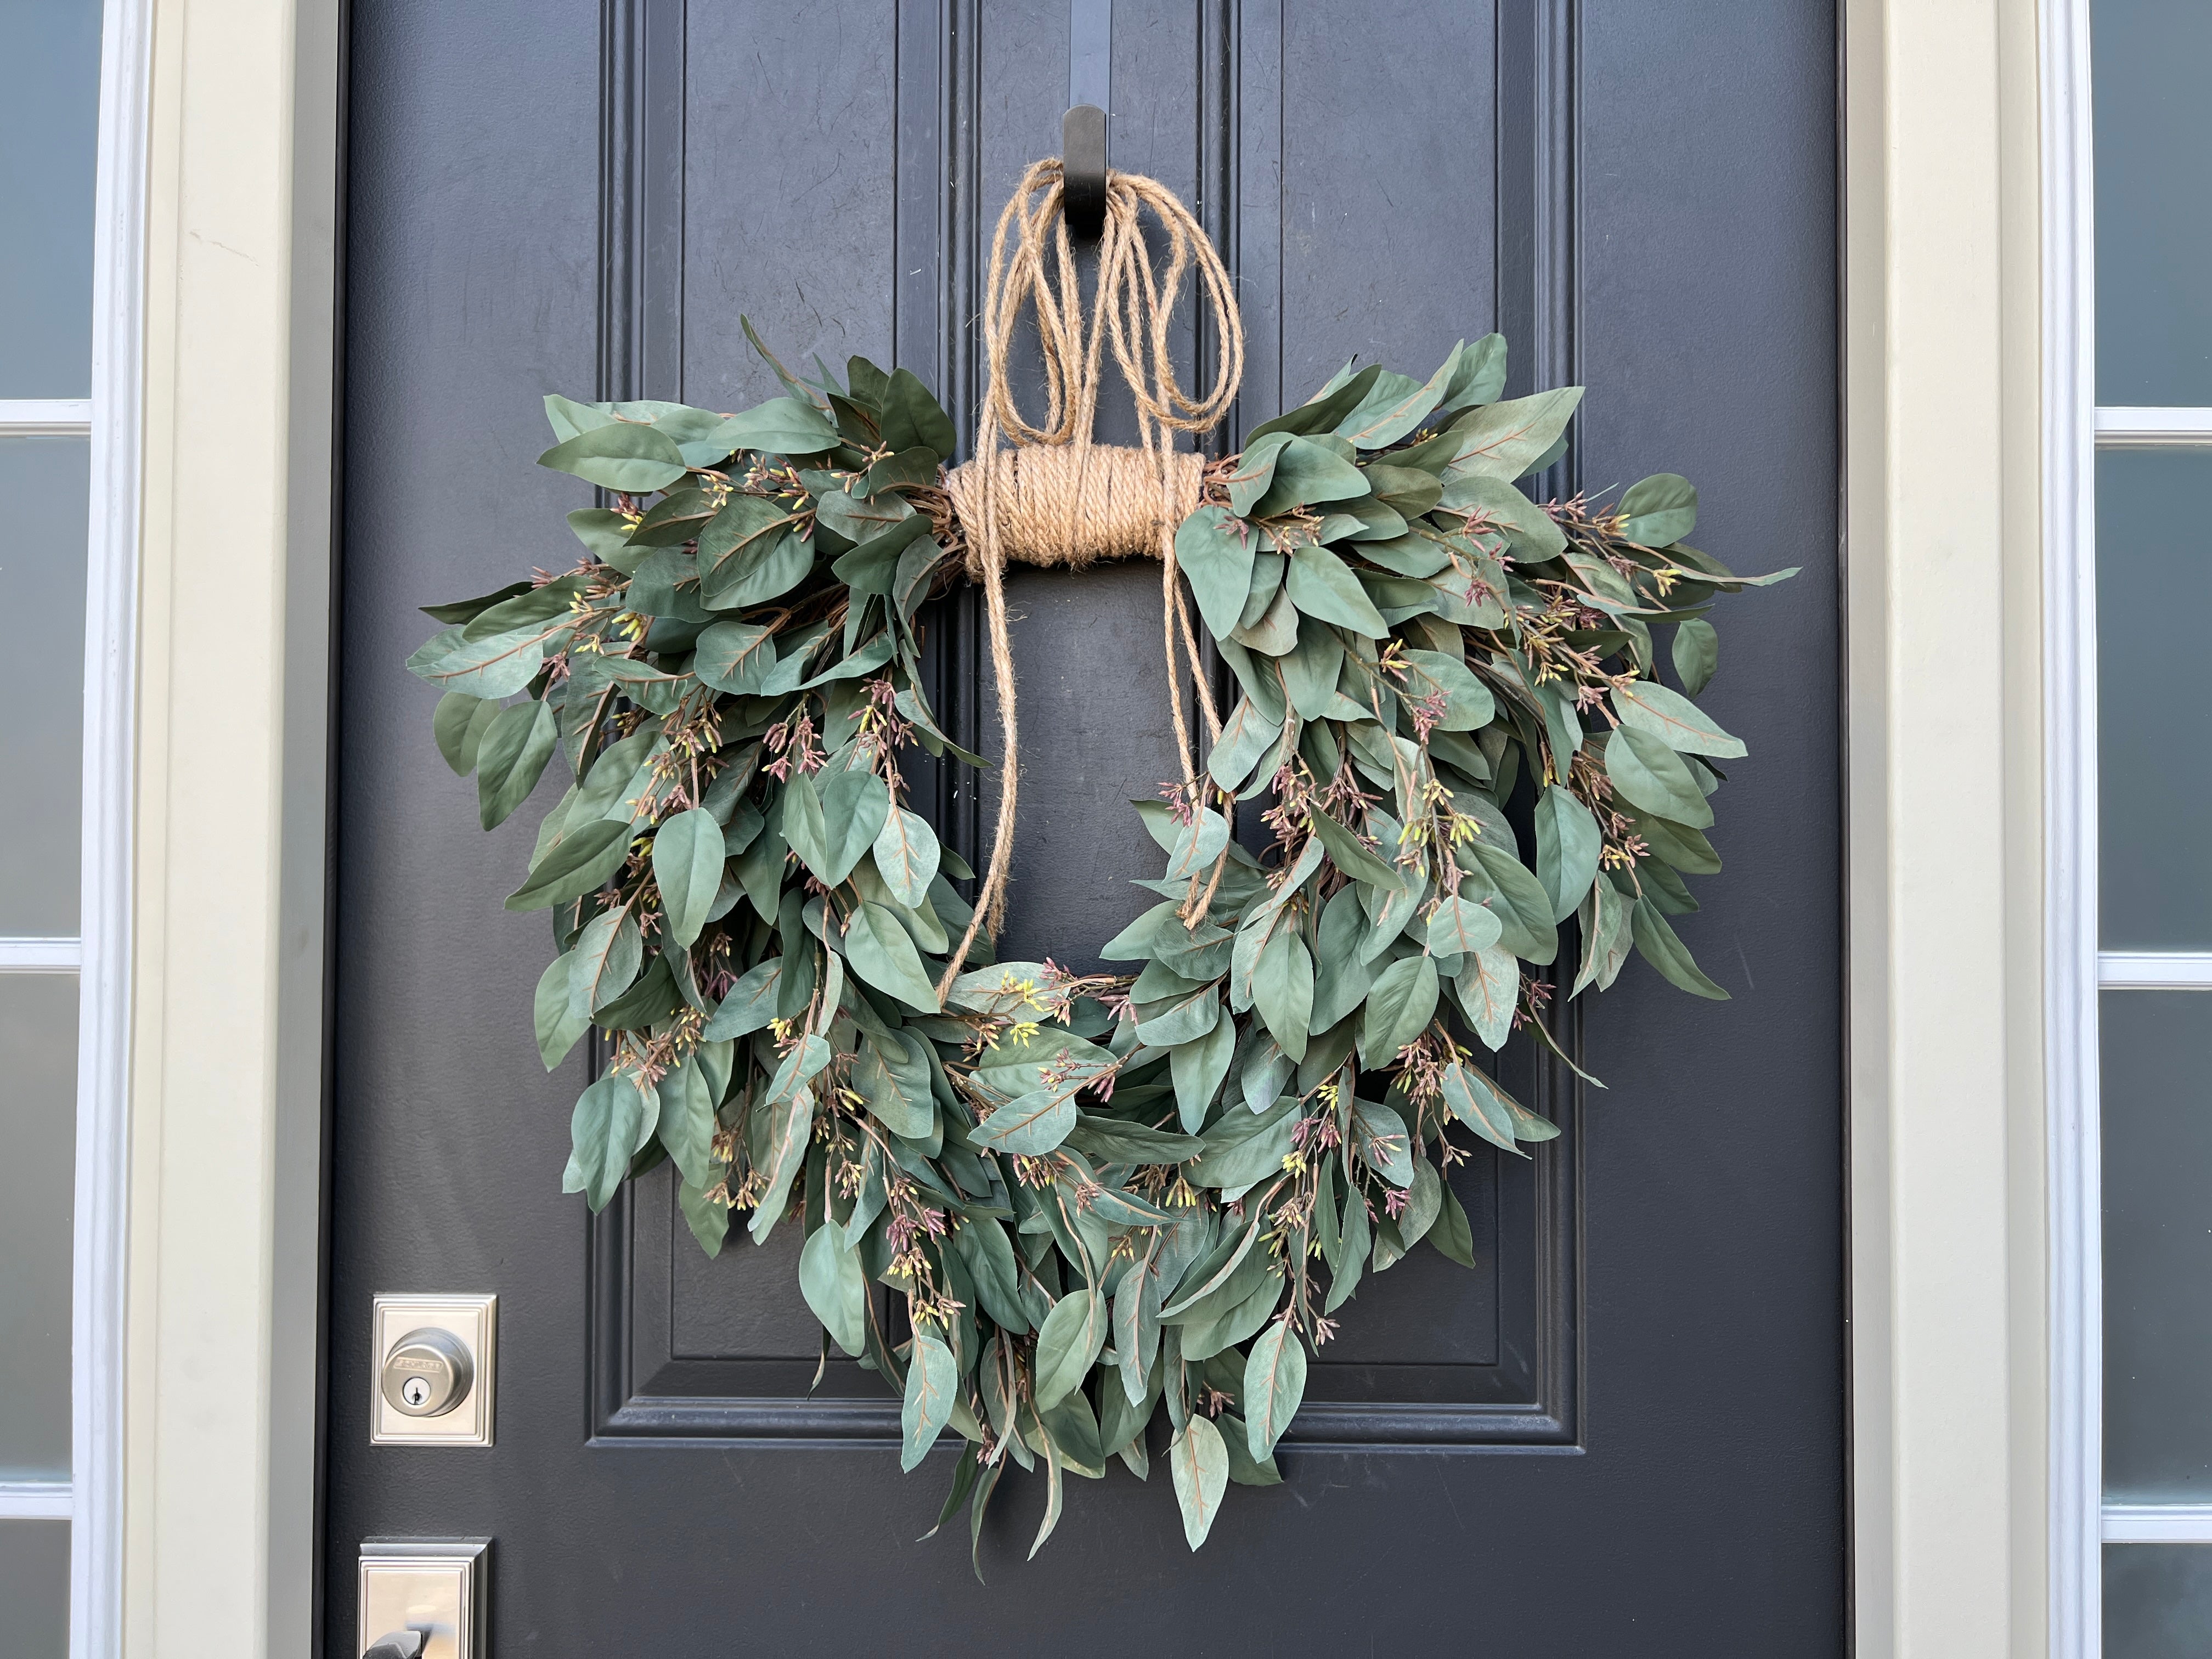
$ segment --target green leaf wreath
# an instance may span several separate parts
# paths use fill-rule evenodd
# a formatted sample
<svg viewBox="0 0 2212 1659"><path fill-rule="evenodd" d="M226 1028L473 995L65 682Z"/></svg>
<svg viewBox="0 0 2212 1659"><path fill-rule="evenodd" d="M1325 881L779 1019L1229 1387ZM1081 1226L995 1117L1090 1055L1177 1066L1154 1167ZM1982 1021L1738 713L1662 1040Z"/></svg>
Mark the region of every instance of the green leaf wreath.
<svg viewBox="0 0 2212 1659"><path fill-rule="evenodd" d="M1204 1540L1230 1480L1268 1485L1316 1348L1358 1284L1424 1242L1471 1267L1470 1225L1444 1174L1482 1141L1509 1155L1559 1132L1501 1088L1489 1058L1517 1027L1549 1043L1541 1009L1572 962L1570 996L1613 985L1632 948L1677 987L1718 999L1667 919L1695 906L1683 878L1717 872L1710 799L1743 748L1692 702L1716 669L1711 599L1753 583L1690 545L1697 492L1665 473L1600 501L1534 501L1516 485L1559 454L1578 387L1501 402L1505 351L1497 335L1461 346L1425 381L1370 367L1345 374L1206 470L1201 499L1173 541L1193 597L1241 691L1198 782L1136 807L1164 856L1153 905L1097 952L1134 977L981 958L940 988L973 873L910 804L900 761L915 745L965 760L923 696L924 604L961 574L963 533L944 483L955 427L913 374L849 363L737 416L664 403L545 403L558 443L540 459L611 495L568 518L586 551L574 568L428 611L443 626L409 666L441 690L434 736L456 773L476 772L486 830L528 798L557 750L574 780L544 820L510 910L550 910L559 951L537 988L536 1036L549 1070L597 1027L602 1062L574 1108L565 1185L600 1209L624 1179L672 1162L689 1225L711 1255L738 1213L757 1242L785 1220L804 1230L800 1288L830 1340L902 1392L905 1468L949 1429L965 1441L939 1526L972 1499L971 1537L1008 1461L1047 1471L1052 1531L1065 1471L1098 1479L1110 1457L1146 1475L1150 1419L1165 1407L1171 1479L1192 1548ZM1256 803L1273 844L1256 856L1231 832L1236 802ZM1529 856L1504 808L1533 799ZM1662 627L1681 691L1657 678Z"/></svg>

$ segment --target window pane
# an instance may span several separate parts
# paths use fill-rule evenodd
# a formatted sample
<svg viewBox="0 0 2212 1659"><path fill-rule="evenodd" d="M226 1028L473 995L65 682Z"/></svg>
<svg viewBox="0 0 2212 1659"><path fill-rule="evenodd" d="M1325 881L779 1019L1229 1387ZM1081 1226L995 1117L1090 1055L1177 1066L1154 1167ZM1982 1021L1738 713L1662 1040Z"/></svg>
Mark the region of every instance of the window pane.
<svg viewBox="0 0 2212 1659"><path fill-rule="evenodd" d="M8 648L0 658L0 936L70 937L79 931L79 858L84 617L88 532L88 445L82 438L0 438L0 608L15 621Z"/></svg>
<svg viewBox="0 0 2212 1659"><path fill-rule="evenodd" d="M2130 1501L2212 1502L2212 992L2114 991L2103 994L2101 1003L2106 1358L2105 1476L2107 1495Z"/></svg>
<svg viewBox="0 0 2212 1659"><path fill-rule="evenodd" d="M0 398L82 398L88 396L92 261L100 14L100 0L0 0Z"/></svg>
<svg viewBox="0 0 2212 1659"><path fill-rule="evenodd" d="M2106 1545L2103 1549L2104 1659L2201 1659L2212 1642L2212 1546L2132 1543Z"/></svg>
<svg viewBox="0 0 2212 1659"><path fill-rule="evenodd" d="M0 1653L7 1659L66 1659L70 1560L70 1526L66 1521L0 1521Z"/></svg>
<svg viewBox="0 0 2212 1659"><path fill-rule="evenodd" d="M2212 288L2203 278L2212 262L2212 100L2205 97L2204 68L2212 59L2212 9L2199 0L2095 0L2093 7L2096 268L2097 402L2107 404L2212 405Z"/></svg>
<svg viewBox="0 0 2212 1659"><path fill-rule="evenodd" d="M72 1199L78 982L75 975L0 974L0 1480L66 1479L70 1472Z"/></svg>
<svg viewBox="0 0 2212 1659"><path fill-rule="evenodd" d="M2096 478L2101 781L2101 942L2112 950L2212 951L2212 718L2201 668L2203 617L2212 613L2212 454L2172 451L2118 452L2099 455Z"/></svg>

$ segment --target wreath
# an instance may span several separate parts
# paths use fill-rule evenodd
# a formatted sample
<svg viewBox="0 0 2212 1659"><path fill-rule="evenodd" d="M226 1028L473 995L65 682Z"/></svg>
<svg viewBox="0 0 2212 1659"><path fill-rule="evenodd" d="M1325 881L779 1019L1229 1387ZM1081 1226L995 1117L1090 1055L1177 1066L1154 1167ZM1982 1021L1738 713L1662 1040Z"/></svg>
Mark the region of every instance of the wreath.
<svg viewBox="0 0 2212 1659"><path fill-rule="evenodd" d="M1721 999L1667 920L1695 906L1683 878L1717 873L1711 799L1743 748L1692 702L1716 671L1713 597L1753 584L1690 545L1697 492L1667 473L1604 499L1531 500L1516 484L1560 454L1579 387L1504 401L1504 341L1463 343L1426 380L1351 367L1219 460L1173 447L1224 413L1241 375L1242 342L1221 264L1182 204L1151 181L1114 174L1088 320L1060 210L1058 163L1032 167L998 226L983 321L991 373L973 460L954 470L955 426L916 376L865 361L798 379L743 325L786 393L734 416L665 402L545 402L557 443L539 459L608 494L568 518L585 551L574 568L427 611L442 627L408 665L441 690L434 733L453 771L475 775L487 830L520 807L558 751L574 782L543 821L511 910L552 912L557 949L535 993L536 1038L549 1071L595 1030L600 1063L574 1109L564 1186L600 1210L624 1180L672 1162L684 1218L709 1255L741 1212L756 1242L788 1218L804 1231L799 1285L825 1337L902 1393L905 1469L949 1428L964 1441L939 1528L971 1503L971 1541L1008 1462L1048 1474L1042 1546L1060 1514L1063 1472L1098 1479L1114 1456L1144 1478L1157 1409L1188 1544L1200 1546L1231 1482L1270 1484L1316 1349L1361 1280L1423 1243L1472 1267L1470 1225L1444 1175L1480 1141L1510 1155L1559 1133L1503 1089L1487 1058L1518 1028L1560 1054L1541 1014L1571 963L1570 997L1612 986L1632 950L1684 991ZM1127 975L992 959L1020 771L1002 566L1159 556L1170 659L1199 663L1194 606L1237 694L1224 714L1195 672L1204 763L1176 698L1186 775L1136 808L1164 854L1154 904L1097 953ZM920 664L929 599L967 578L986 588L1006 746L992 867L969 903L971 870L910 805L900 760L915 746L974 765L929 707ZM1192 275L1221 322L1212 393L1185 394L1168 363L1168 313ZM1021 315L1035 316L1049 407L1033 425L1008 395L1006 361ZM1088 437L1109 354L1138 404L1143 444L1111 450ZM1681 690L1659 679L1658 628Z"/></svg>

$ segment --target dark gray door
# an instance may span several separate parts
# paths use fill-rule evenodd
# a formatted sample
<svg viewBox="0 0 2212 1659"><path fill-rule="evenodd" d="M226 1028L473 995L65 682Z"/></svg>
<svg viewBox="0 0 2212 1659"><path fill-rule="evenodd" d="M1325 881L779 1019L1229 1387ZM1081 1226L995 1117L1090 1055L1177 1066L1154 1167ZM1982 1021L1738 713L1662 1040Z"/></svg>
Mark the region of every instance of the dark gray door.
<svg viewBox="0 0 2212 1659"><path fill-rule="evenodd" d="M426 629L414 608L562 562L574 481L535 469L541 393L666 397L738 409L775 390L738 329L741 310L781 349L909 365L972 424L979 252L1019 167L1055 149L1069 84L1068 8L988 0L355 0L351 46L343 669L331 1248L326 1580L330 1651L352 1653L354 1556L364 1536L491 1534L494 1650L581 1656L780 1650L1091 1653L1460 1651L1639 1656L1840 1652L1845 1600L1836 605L1835 17L1824 2L1121 0L1112 17L1114 163L1169 181L1200 206L1235 271L1254 349L1239 422L1256 425L1354 355L1425 374L1459 337L1504 330L1517 392L1581 380L1594 387L1555 488L1598 489L1674 469L1702 487L1701 542L1740 569L1804 565L1796 582L1735 602L1711 708L1748 741L1721 842L1729 869L1682 931L1735 1002L1692 1003L1639 965L1566 1032L1608 1092L1523 1061L1522 1087L1566 1132L1528 1164L1462 1171L1480 1268L1419 1253L1363 1290L1312 1379L1278 1489L1237 1490L1202 1553L1187 1553L1164 1474L1077 1483L1054 1540L1024 1565L1042 1484L1001 1488L975 1582L962 1538L915 1543L934 1516L952 1456L900 1476L895 1400L842 1362L810 1397L817 1335L794 1287L795 1230L707 1261L685 1237L664 1172L592 1220L558 1188L581 1061L545 1078L529 1027L545 921L500 908L529 846L526 823L487 838L428 738L429 694L399 666ZM1123 802L1170 777L1156 566L1019 580L1027 775L1009 956L1104 940L1145 903L1151 844ZM501 1300L497 1444L489 1451L368 1444L369 1297L376 1291L492 1291ZM985 737L971 605L940 616L938 705ZM980 805L973 780L946 774L936 792L944 833L974 856Z"/></svg>

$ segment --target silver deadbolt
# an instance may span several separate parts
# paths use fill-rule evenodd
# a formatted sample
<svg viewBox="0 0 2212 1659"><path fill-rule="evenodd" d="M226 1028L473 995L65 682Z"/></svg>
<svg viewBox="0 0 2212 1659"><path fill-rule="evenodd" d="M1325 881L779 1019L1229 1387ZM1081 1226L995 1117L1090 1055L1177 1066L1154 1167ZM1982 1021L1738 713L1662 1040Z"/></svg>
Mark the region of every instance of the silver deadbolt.
<svg viewBox="0 0 2212 1659"><path fill-rule="evenodd" d="M466 1346L451 1332L434 1327L422 1327L404 1335L387 1352L380 1376L380 1390L386 1402L398 1413L411 1418L432 1418L451 1412L466 1399L474 1380L472 1362Z"/></svg>

